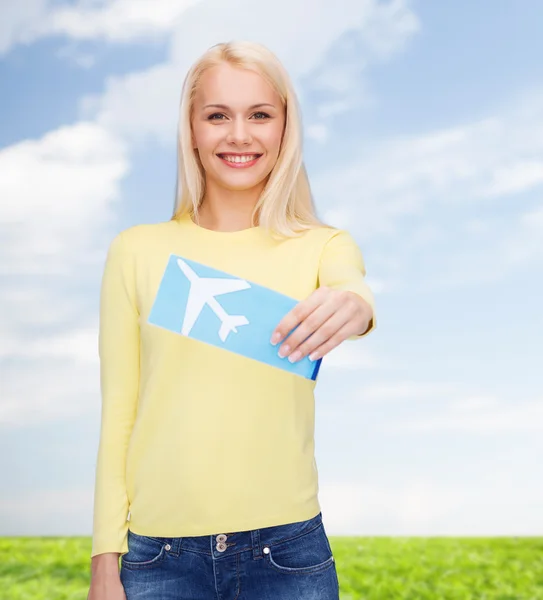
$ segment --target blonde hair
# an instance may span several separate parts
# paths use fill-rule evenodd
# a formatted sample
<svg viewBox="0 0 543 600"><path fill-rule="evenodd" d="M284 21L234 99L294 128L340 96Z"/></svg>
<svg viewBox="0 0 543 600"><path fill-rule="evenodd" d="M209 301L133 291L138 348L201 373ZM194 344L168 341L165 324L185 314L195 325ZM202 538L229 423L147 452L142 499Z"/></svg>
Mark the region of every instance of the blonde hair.
<svg viewBox="0 0 543 600"><path fill-rule="evenodd" d="M194 100L202 74L209 68L227 63L235 67L251 70L263 76L280 96L285 112L285 127L279 155L252 214L252 222L269 231L272 236L293 237L306 230L327 226L317 217L306 169L302 157L302 132L301 113L295 91L288 74L276 56L263 45L248 41L233 41L212 46L195 62L188 72L182 87L178 133L178 165L176 199L172 220L180 218L187 214L198 216L198 209L205 193L205 173L192 143L191 119Z"/></svg>

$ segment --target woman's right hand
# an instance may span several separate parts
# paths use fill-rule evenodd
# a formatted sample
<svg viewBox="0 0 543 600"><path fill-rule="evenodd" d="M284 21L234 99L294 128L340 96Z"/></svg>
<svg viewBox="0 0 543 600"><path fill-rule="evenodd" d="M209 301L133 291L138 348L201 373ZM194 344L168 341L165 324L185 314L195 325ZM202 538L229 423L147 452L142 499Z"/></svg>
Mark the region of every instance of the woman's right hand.
<svg viewBox="0 0 543 600"><path fill-rule="evenodd" d="M87 600L126 600L126 594L120 578L119 566L118 562L119 558L119 553L106 553L92 557L91 578L90 587Z"/></svg>
<svg viewBox="0 0 543 600"><path fill-rule="evenodd" d="M87 595L87 600L126 600L126 596L124 588L119 577L115 578L110 576L111 577L97 577L92 579L88 596Z"/></svg>

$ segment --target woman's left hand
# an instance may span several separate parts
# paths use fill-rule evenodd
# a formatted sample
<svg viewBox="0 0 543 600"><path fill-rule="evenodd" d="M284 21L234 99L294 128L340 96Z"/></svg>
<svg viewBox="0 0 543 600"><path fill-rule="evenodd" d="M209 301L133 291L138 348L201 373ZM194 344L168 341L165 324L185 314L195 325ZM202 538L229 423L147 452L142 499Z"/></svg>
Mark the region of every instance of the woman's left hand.
<svg viewBox="0 0 543 600"><path fill-rule="evenodd" d="M364 333L367 329L373 315L371 306L359 295L350 291L332 289L326 286L322 286L317 289L306 299L298 303L278 324L270 341L274 345L283 341L278 353L283 358L287 356L291 362L295 362L309 355L310 360L316 360L322 357L349 337ZM284 338L294 327L298 327L285 340Z"/></svg>

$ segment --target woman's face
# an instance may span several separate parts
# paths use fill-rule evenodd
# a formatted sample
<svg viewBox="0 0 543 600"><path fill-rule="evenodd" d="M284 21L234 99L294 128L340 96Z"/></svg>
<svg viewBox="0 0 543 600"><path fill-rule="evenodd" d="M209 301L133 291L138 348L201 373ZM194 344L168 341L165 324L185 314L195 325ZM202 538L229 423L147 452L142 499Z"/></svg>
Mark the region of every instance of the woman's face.
<svg viewBox="0 0 543 600"><path fill-rule="evenodd" d="M202 76L194 101L192 120L192 139L206 173L206 180L211 179L221 187L231 190L247 190L258 186L263 187L278 158L283 134L285 118L280 98L263 77L253 71L237 68L225 63L207 70ZM240 167L225 160L236 154L262 155L256 160Z"/></svg>

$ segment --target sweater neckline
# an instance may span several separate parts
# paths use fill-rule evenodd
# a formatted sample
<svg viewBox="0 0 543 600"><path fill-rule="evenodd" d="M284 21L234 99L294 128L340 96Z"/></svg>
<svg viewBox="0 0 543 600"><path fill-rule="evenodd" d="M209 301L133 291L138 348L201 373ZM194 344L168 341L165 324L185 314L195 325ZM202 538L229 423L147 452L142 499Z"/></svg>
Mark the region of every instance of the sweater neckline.
<svg viewBox="0 0 543 600"><path fill-rule="evenodd" d="M209 239L231 241L243 240L251 237L258 236L262 230L262 226L255 226L239 230L231 231L220 231L209 229L197 224L192 218L191 213L187 213L177 219L181 223L190 229Z"/></svg>

